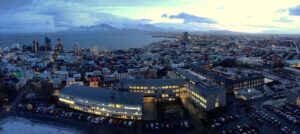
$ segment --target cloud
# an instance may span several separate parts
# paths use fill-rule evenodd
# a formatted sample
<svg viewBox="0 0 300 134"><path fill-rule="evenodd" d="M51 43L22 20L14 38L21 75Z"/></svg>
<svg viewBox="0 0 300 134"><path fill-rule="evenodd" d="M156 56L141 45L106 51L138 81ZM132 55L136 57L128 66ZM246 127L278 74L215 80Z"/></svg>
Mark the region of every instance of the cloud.
<svg viewBox="0 0 300 134"><path fill-rule="evenodd" d="M281 17L277 20L272 21L274 22L287 23L293 22L295 20L290 19L287 17Z"/></svg>
<svg viewBox="0 0 300 134"><path fill-rule="evenodd" d="M289 9L289 15L294 16L300 16L300 5L298 5L298 6L290 8Z"/></svg>
<svg viewBox="0 0 300 134"><path fill-rule="evenodd" d="M168 14L165 13L161 15L161 18L168 18Z"/></svg>
<svg viewBox="0 0 300 134"><path fill-rule="evenodd" d="M300 1L291 1L255 0L247 1L231 0L227 1L211 0L189 0L185 1L179 0L153 0L149 1L141 0L132 0L124 2L124 0L53 0L49 1L41 0L0 0L0 31L29 32L54 32L82 26L88 27L105 23L118 28L133 26L139 27L141 26L145 27L153 25L158 27L167 28L169 27L178 29L189 30L218 29L244 31L242 32L261 31L267 28L273 28L269 26L278 26L277 30L289 28L290 31L299 26L300 20L290 16L300 16ZM264 6L271 2L273 6Z"/></svg>
<svg viewBox="0 0 300 134"><path fill-rule="evenodd" d="M205 23L214 24L218 23L214 20L204 17L192 15L187 13L182 12L176 15L169 15L169 16L166 14L162 14L161 17L163 18L176 19L180 19L184 20L184 23L194 23L192 22L201 23Z"/></svg>
<svg viewBox="0 0 300 134"><path fill-rule="evenodd" d="M15 0L11 0L16 2L14 3L0 1L1 12L0 17L2 19L0 22L0 31L23 32L54 32L82 26L89 26L98 25L104 23L113 24L114 26L123 27L129 24L149 24L152 20L147 18L143 19L131 19L114 15L107 12L114 10L112 7L105 7L91 6L88 2L84 3L84 2L68 0L62 1L42 1L38 0L30 1L24 3L21 1ZM18 8L14 7L18 6ZM8 7L10 8L3 8Z"/></svg>

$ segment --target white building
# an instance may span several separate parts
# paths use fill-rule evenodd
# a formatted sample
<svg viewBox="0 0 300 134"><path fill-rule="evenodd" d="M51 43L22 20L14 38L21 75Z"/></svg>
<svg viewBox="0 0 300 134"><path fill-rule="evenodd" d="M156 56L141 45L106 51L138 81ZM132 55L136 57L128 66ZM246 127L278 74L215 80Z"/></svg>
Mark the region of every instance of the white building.
<svg viewBox="0 0 300 134"><path fill-rule="evenodd" d="M71 86L64 88L61 92L59 97L59 101L64 104L71 108L81 111L98 115L106 116L115 118L130 119L141 120L142 118L143 99L143 95L139 93L121 92L116 91L112 89L98 88L94 88L85 86L75 85L71 85Z"/></svg>
<svg viewBox="0 0 300 134"><path fill-rule="evenodd" d="M73 84L82 85L83 85L83 82L81 81L75 81L77 80L73 77L68 77L66 80L66 85L67 87Z"/></svg>

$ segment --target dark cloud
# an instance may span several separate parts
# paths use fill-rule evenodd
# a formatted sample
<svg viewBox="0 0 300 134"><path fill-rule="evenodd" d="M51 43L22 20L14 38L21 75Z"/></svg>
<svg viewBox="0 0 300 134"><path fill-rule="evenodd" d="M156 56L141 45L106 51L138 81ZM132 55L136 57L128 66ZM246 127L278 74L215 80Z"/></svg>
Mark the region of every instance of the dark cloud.
<svg viewBox="0 0 300 134"><path fill-rule="evenodd" d="M169 16L166 14L162 14L161 17L165 18L176 19L180 19L184 20L184 23L193 23L191 22L204 23L214 24L218 23L216 21L205 17L197 16L182 12L183 13L180 13L176 15L169 15Z"/></svg>
<svg viewBox="0 0 300 134"><path fill-rule="evenodd" d="M300 5L297 6L292 8L289 8L289 15L294 16L300 16Z"/></svg>

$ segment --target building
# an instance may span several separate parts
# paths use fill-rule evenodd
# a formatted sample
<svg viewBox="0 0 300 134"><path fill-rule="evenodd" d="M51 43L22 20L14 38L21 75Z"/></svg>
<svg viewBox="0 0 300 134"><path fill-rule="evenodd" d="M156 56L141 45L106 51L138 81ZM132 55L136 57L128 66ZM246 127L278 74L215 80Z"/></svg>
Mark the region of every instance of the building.
<svg viewBox="0 0 300 134"><path fill-rule="evenodd" d="M91 72L86 72L84 78L86 79L84 80L89 80L91 78L95 77L99 77L100 78L102 74L100 71L95 71Z"/></svg>
<svg viewBox="0 0 300 134"><path fill-rule="evenodd" d="M291 79L296 79L294 80L299 79L300 79L300 70L295 68L289 67L284 67L280 70L279 71L285 74L285 77L287 77Z"/></svg>
<svg viewBox="0 0 300 134"><path fill-rule="evenodd" d="M185 46L188 45L189 45L189 37L188 32L184 32L182 36L181 43L181 44Z"/></svg>
<svg viewBox="0 0 300 134"><path fill-rule="evenodd" d="M184 78L187 82L187 87L188 97L198 108L203 109L206 111L209 111L219 107L225 106L226 104L226 90L225 90L221 88L216 84L210 80L209 80L204 77L189 70L179 69L178 69L174 72L176 73L178 77Z"/></svg>
<svg viewBox="0 0 300 134"><path fill-rule="evenodd" d="M119 92L111 89L99 88L95 88L84 86L74 84L70 86L65 88L61 92L59 96L59 101L63 104L71 108L81 111L98 115L116 118L129 119L141 120L142 118L143 99L143 95L139 93L123 92Z"/></svg>
<svg viewBox="0 0 300 134"><path fill-rule="evenodd" d="M61 81L66 81L67 77L68 77L69 73L68 71L63 71L57 70L59 71L55 71L53 75L52 76L52 77L56 77L61 79Z"/></svg>
<svg viewBox="0 0 300 134"><path fill-rule="evenodd" d="M92 87L99 87L100 82L101 82L99 77L90 77L89 80L89 86Z"/></svg>
<svg viewBox="0 0 300 134"><path fill-rule="evenodd" d="M81 74L79 73L74 74L73 76L75 79L75 81L80 81L81 79Z"/></svg>
<svg viewBox="0 0 300 134"><path fill-rule="evenodd" d="M61 53L63 52L63 41L61 39L57 39L57 43L54 50L53 59L55 59L55 61L60 54Z"/></svg>
<svg viewBox="0 0 300 134"><path fill-rule="evenodd" d="M188 83L194 84L194 85L204 79L206 79L206 78L192 71L178 68L178 69L175 70L175 75L176 73L177 77L185 79Z"/></svg>
<svg viewBox="0 0 300 134"><path fill-rule="evenodd" d="M51 44L51 40L47 37L46 36L44 42L45 40L45 51L51 51L52 47Z"/></svg>
<svg viewBox="0 0 300 134"><path fill-rule="evenodd" d="M296 68L300 68L300 60L288 60L286 61L289 67Z"/></svg>
<svg viewBox="0 0 300 134"><path fill-rule="evenodd" d="M300 107L300 88L298 87L296 88L294 88L288 91L287 98L287 103L291 105L295 105L299 107Z"/></svg>
<svg viewBox="0 0 300 134"><path fill-rule="evenodd" d="M186 82L182 79L120 79L119 83L120 89L120 90L124 90L132 92L143 93L146 100L147 99L152 99L156 101L172 101L181 96L185 94L186 94Z"/></svg>
<svg viewBox="0 0 300 134"><path fill-rule="evenodd" d="M60 52L58 53L64 52L63 46L63 42L62 39L58 38L57 41L56 47L56 51Z"/></svg>
<svg viewBox="0 0 300 134"><path fill-rule="evenodd" d="M251 100L263 97L263 96L262 92L254 88L246 88L244 89L239 89L241 90L234 91L235 97L238 99L245 100L243 101Z"/></svg>
<svg viewBox="0 0 300 134"><path fill-rule="evenodd" d="M40 48L39 45L39 43L35 41L33 41L32 50L34 52L38 52Z"/></svg>
<svg viewBox="0 0 300 134"><path fill-rule="evenodd" d="M188 96L192 102L194 104L198 107L205 110L205 111L209 111L219 107L225 106L226 104L226 91L223 89L219 87L213 82L209 80L202 80L200 81L194 85L195 84L189 84L188 90Z"/></svg>
<svg viewBox="0 0 300 134"><path fill-rule="evenodd" d="M83 82L81 81L76 81L75 77L68 77L66 80L66 86L69 86L75 84L79 85L83 85Z"/></svg>
<svg viewBox="0 0 300 134"><path fill-rule="evenodd" d="M234 90L237 90L245 88L250 88L252 87L258 89L262 89L264 84L264 78L263 74L257 73L250 73L244 74L238 71L232 74L230 74L211 68L205 66L191 65L190 66L191 70L192 70L208 79L213 81L218 84L221 88L223 88L227 90L226 92L229 93L233 93Z"/></svg>
<svg viewBox="0 0 300 134"><path fill-rule="evenodd" d="M79 43L75 43L74 46L74 54L79 54L80 52L80 48Z"/></svg>

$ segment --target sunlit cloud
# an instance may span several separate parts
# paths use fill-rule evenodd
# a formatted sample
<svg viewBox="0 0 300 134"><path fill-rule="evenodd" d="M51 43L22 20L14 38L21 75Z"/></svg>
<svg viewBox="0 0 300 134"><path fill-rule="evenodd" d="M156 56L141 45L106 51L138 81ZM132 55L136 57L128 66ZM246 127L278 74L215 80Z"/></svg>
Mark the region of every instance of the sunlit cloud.
<svg viewBox="0 0 300 134"><path fill-rule="evenodd" d="M216 22L214 20L204 17L192 15L184 12L182 12L176 15L170 15L168 16L167 14L163 14L160 16L164 18L175 19L182 19L183 21L183 23L194 23L192 22L201 23L208 23L215 24Z"/></svg>
<svg viewBox="0 0 300 134"><path fill-rule="evenodd" d="M144 0L132 0L128 1L118 0L63 0L65 1L57 0L46 1L44 0L30 0L26 1L20 0L11 0L9 1L0 1L0 31L27 32L53 32L60 31L82 26L92 26L104 23L109 24L115 27L122 28L129 26L133 28L140 26L150 26L167 29L200 30L229 30L233 31L258 33L262 32L275 30L284 33L299 33L300 19L300 1L290 0L221 0L163 0L165 1L157 0L146 1Z"/></svg>

